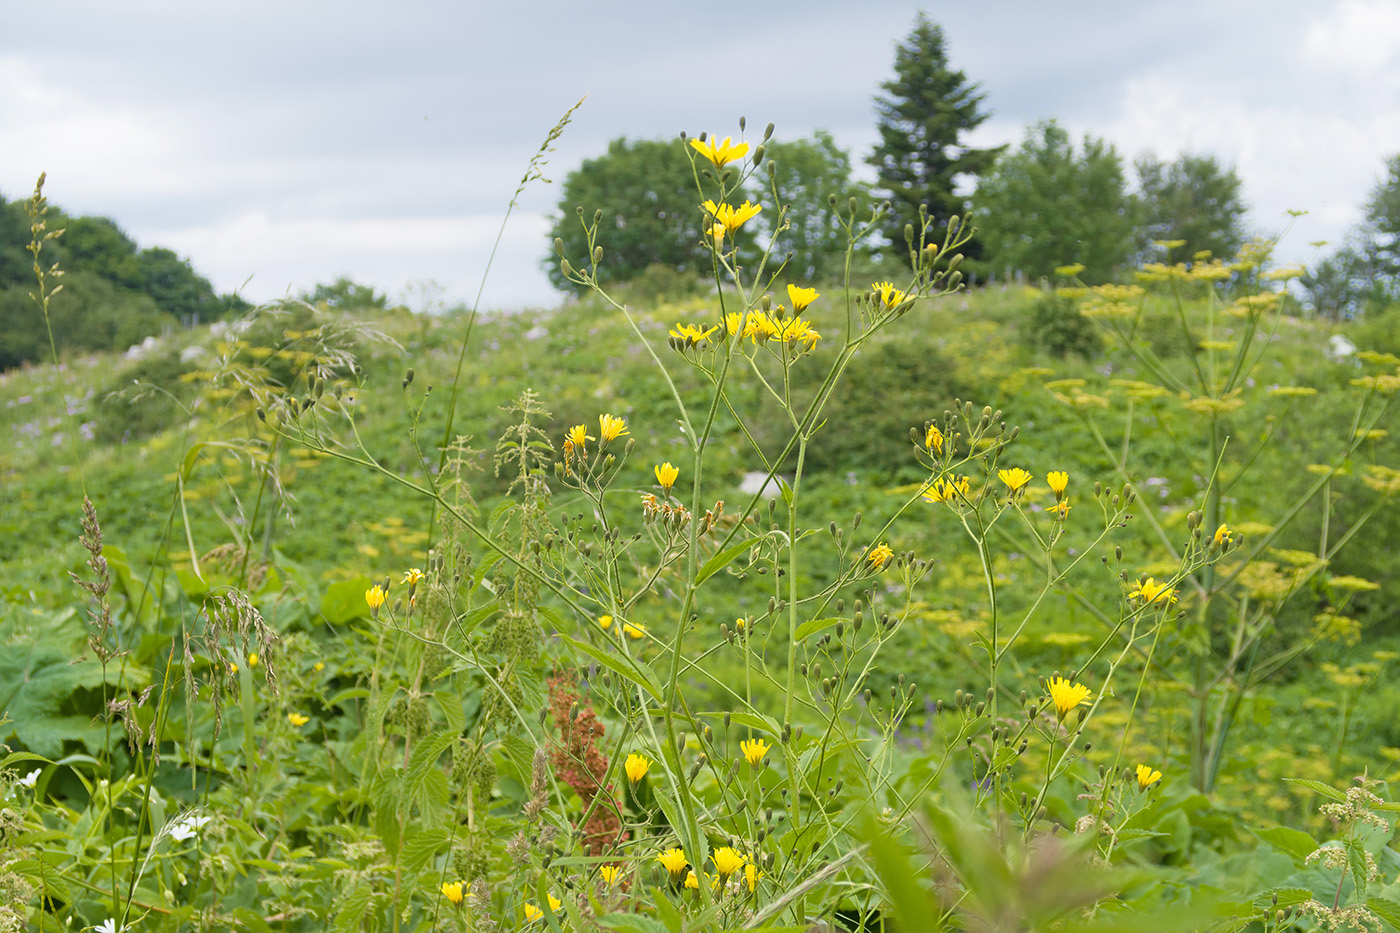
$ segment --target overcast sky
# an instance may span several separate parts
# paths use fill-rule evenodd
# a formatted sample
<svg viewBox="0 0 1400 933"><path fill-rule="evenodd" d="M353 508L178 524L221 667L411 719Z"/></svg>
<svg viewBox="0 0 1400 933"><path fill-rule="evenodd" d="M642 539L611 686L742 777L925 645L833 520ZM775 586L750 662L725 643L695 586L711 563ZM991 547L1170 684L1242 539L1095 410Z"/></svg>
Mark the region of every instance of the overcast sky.
<svg viewBox="0 0 1400 933"><path fill-rule="evenodd" d="M894 45L908 34L921 5L895 0L774 2L702 5L635 0L516 2L242 0L238 3L47 1L0 6L0 194L22 199L45 170L50 200L71 212L109 215L142 245L169 245L224 291L239 289L250 300L270 299L348 274L414 306L423 298L409 283L433 279L447 301L471 300L514 187L550 127L581 96L589 97L553 153L546 174L557 181L616 137L672 137L681 130L729 135L744 114L752 131L770 121L787 140L826 128L860 163L875 141L872 97L891 74ZM983 1L922 6L945 29L951 63L983 86L993 116L976 134L977 145L1020 141L1028 123L1054 117L1075 133L1106 137L1128 160L1148 149L1167 159L1183 151L1214 154L1240 172L1256 232L1279 232L1290 208L1310 211L1284 239L1282 259L1313 259L1312 240L1340 241L1400 140L1400 0L1184 0L1155 4ZM482 303L489 309L555 302L540 265L560 186L535 183L509 224Z"/></svg>

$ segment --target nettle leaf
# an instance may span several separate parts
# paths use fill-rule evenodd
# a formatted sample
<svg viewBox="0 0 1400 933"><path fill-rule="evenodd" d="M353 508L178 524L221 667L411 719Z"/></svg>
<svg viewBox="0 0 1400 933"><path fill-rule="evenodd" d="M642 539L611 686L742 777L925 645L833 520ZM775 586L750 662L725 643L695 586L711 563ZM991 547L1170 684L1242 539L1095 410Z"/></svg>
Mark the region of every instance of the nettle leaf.
<svg viewBox="0 0 1400 933"><path fill-rule="evenodd" d="M139 689L150 682L149 670L130 663L110 663L104 673L101 663L91 657L74 662L70 653L55 645L13 645L0 654L0 711L9 716L13 736L30 751L53 759L63 755L65 741L80 741L89 752L98 752L103 746L105 731L100 719L100 698L85 697L85 691L98 691L105 681L115 692L127 692Z"/></svg>
<svg viewBox="0 0 1400 933"><path fill-rule="evenodd" d="M1263 841L1298 860L1305 859L1319 847L1319 843L1306 833L1289 827L1278 826L1263 830L1255 830L1254 834Z"/></svg>
<svg viewBox="0 0 1400 933"><path fill-rule="evenodd" d="M1344 792L1327 784L1316 780L1296 778L1285 778L1288 782L1302 787L1335 801L1345 801L1346 797Z"/></svg>

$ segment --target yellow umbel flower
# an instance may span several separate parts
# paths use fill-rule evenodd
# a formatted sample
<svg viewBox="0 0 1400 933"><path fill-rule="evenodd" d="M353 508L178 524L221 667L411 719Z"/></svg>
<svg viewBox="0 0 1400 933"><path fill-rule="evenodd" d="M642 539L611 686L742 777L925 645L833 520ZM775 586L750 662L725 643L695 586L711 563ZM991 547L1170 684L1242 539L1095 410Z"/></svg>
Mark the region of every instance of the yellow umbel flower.
<svg viewBox="0 0 1400 933"><path fill-rule="evenodd" d="M749 149L748 144L743 142L736 144L732 144L732 137L726 137L722 143L716 143L712 136L703 141L697 138L690 141L692 147L719 168L746 155Z"/></svg>
<svg viewBox="0 0 1400 933"><path fill-rule="evenodd" d="M444 882L441 886L441 893L447 900L455 906L460 906L464 899L463 883L460 880L455 882Z"/></svg>
<svg viewBox="0 0 1400 933"><path fill-rule="evenodd" d="M1032 479L1032 474L1021 468L1015 468L999 470L998 477L1009 489L1013 495L1019 492Z"/></svg>
<svg viewBox="0 0 1400 933"><path fill-rule="evenodd" d="M1143 764L1139 764L1136 768L1136 775L1139 788L1145 790L1151 785L1161 780L1163 774L1158 770L1154 770L1147 765Z"/></svg>
<svg viewBox="0 0 1400 933"><path fill-rule="evenodd" d="M743 755L752 766L756 767L761 763L771 747L769 743L761 739L743 740L740 744Z"/></svg>
<svg viewBox="0 0 1400 933"><path fill-rule="evenodd" d="M790 283L786 288L795 313L799 313L804 310L821 295L812 287L802 288Z"/></svg>
<svg viewBox="0 0 1400 933"><path fill-rule="evenodd" d="M663 851L655 860L662 864L674 878L679 876L685 869L687 865L687 859L682 848L677 847Z"/></svg>
<svg viewBox="0 0 1400 933"><path fill-rule="evenodd" d="M1229 529L1227 524L1222 523L1216 531L1213 537L1213 546L1220 547L1230 544L1233 539L1233 534Z"/></svg>
<svg viewBox="0 0 1400 933"><path fill-rule="evenodd" d="M654 473L658 483L662 486L663 490L669 493L679 475L679 469L673 465L668 461L654 467Z"/></svg>
<svg viewBox="0 0 1400 933"><path fill-rule="evenodd" d="M872 283L871 288L879 297L882 304L888 308L893 308L905 301L905 293L897 289L891 281Z"/></svg>
<svg viewBox="0 0 1400 933"><path fill-rule="evenodd" d="M292 712L287 713L287 721L294 727L300 727L309 722L309 717L299 713Z"/></svg>
<svg viewBox="0 0 1400 933"><path fill-rule="evenodd" d="M424 572L418 568L411 568L405 572L402 583L411 587L414 587L426 578Z"/></svg>
<svg viewBox="0 0 1400 933"><path fill-rule="evenodd" d="M713 218L716 223L723 226L728 233L732 234L748 220L757 215L762 209L761 205L755 205L746 199L742 206L736 208L728 204L723 203L716 205L714 201L707 200L702 206L709 216Z"/></svg>
<svg viewBox="0 0 1400 933"><path fill-rule="evenodd" d="M367 604L372 611L377 611L384 604L387 594L381 585L375 585L366 591L365 598Z"/></svg>
<svg viewBox="0 0 1400 933"><path fill-rule="evenodd" d="M1047 476L1047 482L1052 491L1055 495L1057 500L1062 499L1068 483L1068 474L1063 471L1052 471Z"/></svg>
<svg viewBox="0 0 1400 933"><path fill-rule="evenodd" d="M613 886L616 882L621 872L621 866L606 864L599 867L599 872L600 876L604 883L609 886Z"/></svg>
<svg viewBox="0 0 1400 933"><path fill-rule="evenodd" d="M566 444L570 444L580 457L586 453L586 442L596 438L586 434L586 425L580 424L569 429L566 436Z"/></svg>
<svg viewBox="0 0 1400 933"><path fill-rule="evenodd" d="M1054 677L1049 684L1049 690L1052 701L1056 707L1058 719L1062 721L1069 712L1089 698L1091 692L1088 688L1081 684L1071 682L1062 677Z"/></svg>
<svg viewBox="0 0 1400 933"><path fill-rule="evenodd" d="M731 847L726 846L715 849L712 854L715 869L721 880L727 880L730 876L744 867L747 862L746 857Z"/></svg>
<svg viewBox="0 0 1400 933"><path fill-rule="evenodd" d="M1177 600L1177 591L1173 589L1165 582L1157 583L1153 577L1147 577L1135 586L1129 594L1129 598L1139 599L1146 603L1164 602L1168 605L1174 604Z"/></svg>
<svg viewBox="0 0 1400 933"><path fill-rule="evenodd" d="M877 571L882 570L893 555L893 551L884 542L867 551L865 555L865 560L872 569Z"/></svg>
<svg viewBox="0 0 1400 933"><path fill-rule="evenodd" d="M926 448L935 452L941 454L944 440L944 436L936 425L930 424L926 432L925 444Z"/></svg>
<svg viewBox="0 0 1400 933"><path fill-rule="evenodd" d="M523 910L526 921L531 922L538 920L543 919L544 913L540 908L533 904L527 902L524 906ZM560 910L563 903L551 894L547 895L551 911L556 912Z"/></svg>
<svg viewBox="0 0 1400 933"><path fill-rule="evenodd" d="M718 325L707 328L691 324L678 324L669 331L670 336L682 341L687 340L697 343L707 338L719 329Z"/></svg>
<svg viewBox="0 0 1400 933"><path fill-rule="evenodd" d="M630 782L634 784L640 782L647 773L651 765L652 761L639 753L630 753L624 764L625 772Z"/></svg>
<svg viewBox="0 0 1400 933"><path fill-rule="evenodd" d="M607 443L622 435L629 433L624 419L610 414L599 414L600 436L601 443Z"/></svg>

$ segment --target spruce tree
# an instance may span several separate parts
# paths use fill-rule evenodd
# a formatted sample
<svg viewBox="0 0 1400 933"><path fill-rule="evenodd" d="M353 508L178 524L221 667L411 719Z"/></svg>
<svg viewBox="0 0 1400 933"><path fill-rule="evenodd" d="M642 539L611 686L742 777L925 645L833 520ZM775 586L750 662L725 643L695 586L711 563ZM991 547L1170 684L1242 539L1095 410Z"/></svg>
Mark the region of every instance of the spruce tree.
<svg viewBox="0 0 1400 933"><path fill-rule="evenodd" d="M905 248L904 227L909 223L919 230L921 205L936 223L926 239L941 241L941 231L951 217L965 212L966 199L954 192L957 176L978 176L989 169L1004 147L977 149L964 145L963 138L991 115L981 108L985 97L978 84L969 82L964 72L950 68L943 31L920 13L914 28L905 41L896 47L894 78L880 85L889 95L875 97L880 141L867 161L877 170L881 192L892 204L884 226L885 236L897 251Z"/></svg>

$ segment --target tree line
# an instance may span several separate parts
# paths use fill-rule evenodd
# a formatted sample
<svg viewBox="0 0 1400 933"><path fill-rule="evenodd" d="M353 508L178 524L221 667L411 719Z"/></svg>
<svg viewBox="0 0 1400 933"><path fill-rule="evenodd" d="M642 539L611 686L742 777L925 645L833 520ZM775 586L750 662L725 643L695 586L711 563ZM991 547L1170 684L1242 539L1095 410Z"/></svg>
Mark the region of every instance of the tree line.
<svg viewBox="0 0 1400 933"><path fill-rule="evenodd" d="M1054 119L1030 126L1018 147L979 148L969 144L969 135L990 117L981 87L951 65L943 30L921 13L910 34L895 49L893 76L875 99L878 141L866 160L877 176L873 184L853 179L851 156L822 130L807 139L766 142L764 159L778 166L771 179L791 226L784 235L788 278L801 282L842 267L847 238L835 220L853 197L863 208L888 200L880 237L865 246L857 261L876 265L905 251L907 228L921 230L922 216L933 222L927 238L941 242L947 223L971 210L979 232L962 268L976 278L1046 278L1062 265L1082 265L1081 279L1091 284L1115 280L1144 260L1168 257L1158 243L1173 242L1172 261L1233 256L1248 239L1240 176L1209 153L1186 153L1168 162L1146 153L1129 165L1110 142L1088 135L1077 141ZM616 139L601 156L586 161L565 179L550 240L563 240L565 257L588 255L584 226L601 210L598 238L606 258L597 271L601 282L619 282L657 276L667 281L709 273L709 253L702 243L694 174L672 141ZM1328 316L1350 316L1397 300L1397 274L1400 270L1400 158L1396 155L1366 206L1366 220L1340 251L1302 280L1312 306ZM778 211L767 210L738 234L754 240L773 233ZM552 250L543 262L554 286L570 289ZM768 177L760 171L749 195L771 205Z"/></svg>

